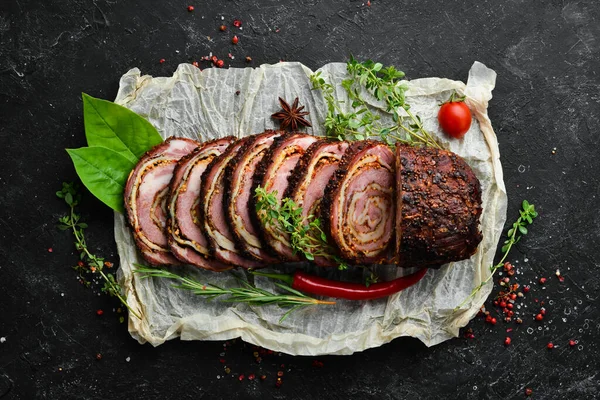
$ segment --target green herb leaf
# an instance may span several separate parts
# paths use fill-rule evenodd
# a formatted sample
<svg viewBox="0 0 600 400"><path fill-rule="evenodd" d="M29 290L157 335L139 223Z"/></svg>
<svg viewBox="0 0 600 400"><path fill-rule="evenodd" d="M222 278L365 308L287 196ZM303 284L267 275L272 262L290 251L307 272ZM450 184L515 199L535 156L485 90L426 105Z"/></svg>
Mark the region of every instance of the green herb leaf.
<svg viewBox="0 0 600 400"><path fill-rule="evenodd" d="M73 162L78 175L83 183L92 194L114 210L122 213L124 211L123 204L123 193L127 178L130 172L135 166L134 162L114 151L101 147L88 147L77 149L66 149Z"/></svg>
<svg viewBox="0 0 600 400"><path fill-rule="evenodd" d="M163 141L156 129L144 118L126 108L109 101L95 98L84 93L82 94L83 102L84 120L87 142L90 147L96 146L105 147L114 151L133 162L137 161L149 149Z"/></svg>

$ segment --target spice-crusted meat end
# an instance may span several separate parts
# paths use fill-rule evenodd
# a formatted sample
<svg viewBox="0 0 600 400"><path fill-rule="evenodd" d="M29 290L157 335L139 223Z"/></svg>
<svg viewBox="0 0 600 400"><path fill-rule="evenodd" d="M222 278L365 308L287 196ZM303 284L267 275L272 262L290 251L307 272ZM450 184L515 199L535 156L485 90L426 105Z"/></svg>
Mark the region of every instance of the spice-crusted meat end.
<svg viewBox="0 0 600 400"><path fill-rule="evenodd" d="M200 196L200 191L204 172L213 159L219 156L234 140L233 136L204 143L189 154L180 159L173 175L170 185L170 195L168 203L168 220L167 224L169 248L174 256L183 263L194 265L201 268L217 271L222 271L232 268L232 265L222 263L209 256L208 242L202 229L198 213L198 205L204 201Z"/></svg>
<svg viewBox="0 0 600 400"><path fill-rule="evenodd" d="M303 211L302 215L307 223L309 216L319 217L319 211L322 199L325 193L325 189L337 169L342 158L348 146L348 142L344 142L332 139L321 139L313 144L307 149L289 178L289 184L284 197L290 197ZM317 265L327 267L338 266L335 262L328 258L320 256L316 256L314 261Z"/></svg>
<svg viewBox="0 0 600 400"><path fill-rule="evenodd" d="M399 256L399 264L406 267L439 266L448 262L466 259L475 253L482 237L479 227L479 221L482 210L481 205L481 190L479 181L470 167L461 157L449 151L425 147L421 148L398 146L396 152L399 169L399 197L398 202L401 206L400 219L396 222L400 227L402 238L397 243L397 252Z"/></svg>
<svg viewBox="0 0 600 400"><path fill-rule="evenodd" d="M250 215L255 226L259 227L258 235L264 248L273 256L286 261L301 261L299 255L294 255L291 247L289 235L278 230L269 225L263 223L256 209L256 199L254 195L255 191L258 186L262 187L267 193L276 192L276 196L280 204L289 186L289 177L307 148L319 139L314 136L301 133L289 133L276 138L258 165L254 174L254 179L250 200Z"/></svg>
<svg viewBox="0 0 600 400"><path fill-rule="evenodd" d="M228 163L225 172L223 204L226 220L235 239L236 248L247 258L266 263L277 263L282 261L273 257L264 249L258 236L259 227L255 226L250 215L250 198L255 195L252 191L254 173L258 165L275 139L283 134L283 132L270 130L254 136L243 145Z"/></svg>
<svg viewBox="0 0 600 400"><path fill-rule="evenodd" d="M151 264L159 265L177 264L181 263L170 253L166 231L167 209L167 203L169 192L169 184L178 161L201 144L191 139L170 137L164 142L156 146L144 154L129 175L124 192L124 202L129 224L132 230L136 244L145 260Z"/></svg>
<svg viewBox="0 0 600 400"><path fill-rule="evenodd" d="M325 226L325 231L338 248L342 258L353 263L389 263L389 248L394 236L395 192L395 155L388 146L380 142L372 141L354 142L348 147L332 180L326 188L321 211L322 220Z"/></svg>

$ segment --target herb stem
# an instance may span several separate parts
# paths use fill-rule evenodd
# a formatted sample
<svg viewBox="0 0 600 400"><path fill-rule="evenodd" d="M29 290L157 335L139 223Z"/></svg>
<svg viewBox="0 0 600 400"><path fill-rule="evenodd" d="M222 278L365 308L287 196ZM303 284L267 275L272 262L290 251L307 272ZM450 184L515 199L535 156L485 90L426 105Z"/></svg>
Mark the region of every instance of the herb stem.
<svg viewBox="0 0 600 400"><path fill-rule="evenodd" d="M75 247L80 253L80 260L88 259L89 272L98 271L105 282L105 286L102 290L118 298L121 303L137 318L141 320L141 316L129 306L126 300L121 294L119 285L115 282L112 274L107 275L103 271L104 259L91 254L87 246L83 230L88 226L80 221L80 216L75 211L75 207L78 205L80 197L74 184L63 183L63 189L56 193L58 197L64 199L70 209L69 215L60 219L61 225L58 227L62 229L70 229L75 237Z"/></svg>
<svg viewBox="0 0 600 400"><path fill-rule="evenodd" d="M133 264L136 266L135 273L143 274L143 278L154 277L174 280L180 282L179 284L172 284L173 287L189 291L196 295L206 297L210 300L222 296L229 296L221 301L227 302L240 302L258 306L273 304L283 307L291 307L291 309L280 318L279 322L283 322L291 312L299 308L314 305L332 305L336 302L316 299L308 296L294 289L288 285L280 283L275 283L275 285L290 294L273 293L252 285L248 282L236 276L235 276L242 286L230 288L222 288L209 283L203 283L189 277L180 275L163 269L151 268L138 264Z"/></svg>
<svg viewBox="0 0 600 400"><path fill-rule="evenodd" d="M502 248L503 255L498 263L490 267L490 275L477 286L476 286L468 297L454 309L455 312L463 306L481 290L493 277L496 271L502 267L514 244L518 242L522 236L528 233L526 226L533 223L533 219L537 217L538 215L534 205L529 203L526 199L522 203L522 207L519 218L514 222L512 226L508 231L507 235L508 237Z"/></svg>

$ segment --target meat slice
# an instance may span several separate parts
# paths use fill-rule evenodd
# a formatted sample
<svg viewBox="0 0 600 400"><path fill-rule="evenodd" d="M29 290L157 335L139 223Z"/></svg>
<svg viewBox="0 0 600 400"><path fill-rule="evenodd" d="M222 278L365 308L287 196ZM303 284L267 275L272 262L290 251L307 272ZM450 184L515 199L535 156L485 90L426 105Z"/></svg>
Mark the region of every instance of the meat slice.
<svg viewBox="0 0 600 400"><path fill-rule="evenodd" d="M221 155L213 159L203 175L200 196L201 200L198 205L198 218L208 241L211 255L221 262L245 268L255 268L261 266L259 262L243 257L235 245L235 238L225 218L225 209L223 200L225 189L224 185L225 179L225 169L231 159L235 157L243 146L249 141L253 140L252 136L231 143Z"/></svg>
<svg viewBox="0 0 600 400"><path fill-rule="evenodd" d="M389 248L394 236L395 190L395 157L391 149L383 143L374 141L353 142L347 149L331 182L327 185L321 210L321 214L325 229L339 250L342 258L353 263L378 263L389 262Z"/></svg>
<svg viewBox="0 0 600 400"><path fill-rule="evenodd" d="M398 189L396 227L399 237L396 241L396 252L399 257L399 264L406 267L435 266L468 258L474 254L482 238L479 228L479 219L482 211L480 183L473 171L461 157L449 151L426 147L397 146L396 153L397 185Z"/></svg>
<svg viewBox="0 0 600 400"><path fill-rule="evenodd" d="M253 222L250 216L250 198L255 195L252 191L254 173L259 163L277 137L281 136L282 132L269 130L252 137L240 148L238 152L229 162L225 171L225 180L223 201L226 219L235 238L236 247L248 258L267 263L276 263L281 261L269 255L262 245L258 236L258 227L254 226Z"/></svg>
<svg viewBox="0 0 600 400"><path fill-rule="evenodd" d="M309 147L301 158L289 179L289 185L284 196L292 199L296 204L302 208L304 221L308 222L308 216L319 216L319 208L327 186L338 167L344 153L348 147L348 143L335 140L319 140ZM323 257L315 257L314 262L321 266L334 266L337 264L330 259Z"/></svg>
<svg viewBox="0 0 600 400"><path fill-rule="evenodd" d="M289 133L276 138L258 165L254 177L254 183L251 193L255 194L255 189L259 186L265 189L268 193L275 192L279 205L289 186L289 177L307 148L318 140L315 136L298 133ZM259 215L256 210L256 197L250 196L250 215L255 226L259 227L258 231L262 246L273 256L286 261L300 261L301 259L298 255L294 255L290 243L289 235L283 234L272 226L263 224Z"/></svg>
<svg viewBox="0 0 600 400"><path fill-rule="evenodd" d="M153 265L170 264L177 264L181 263L170 253L166 231L167 209L167 200L169 193L169 184L178 160L198 147L199 143L191 139L170 137L164 142L156 146L143 155L128 177L124 193L124 202L129 223L133 231L134 238L138 248L146 261Z"/></svg>
<svg viewBox="0 0 600 400"><path fill-rule="evenodd" d="M200 196L202 177L208 165L218 156L235 140L232 136L204 143L179 161L170 184L170 195L168 205L168 239L170 250L175 257L182 262L206 269L220 271L232 268L232 264L224 264L209 256L208 242L201 228L198 216L198 204L204 201Z"/></svg>

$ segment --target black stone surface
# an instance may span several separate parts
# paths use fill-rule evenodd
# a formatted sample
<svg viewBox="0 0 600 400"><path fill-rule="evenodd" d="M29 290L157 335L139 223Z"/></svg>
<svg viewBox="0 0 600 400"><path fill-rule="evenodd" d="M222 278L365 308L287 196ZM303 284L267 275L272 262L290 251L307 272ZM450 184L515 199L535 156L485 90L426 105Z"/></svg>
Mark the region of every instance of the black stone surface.
<svg viewBox="0 0 600 400"><path fill-rule="evenodd" d="M215 1L3 0L0 4L0 140L3 165L0 171L0 338L0 399L94 399L241 398L472 399L525 398L525 388L532 388L534 399L590 399L600 397L599 355L600 315L598 309L599 209L600 25L600 3L593 1L462 1L454 2L373 0L370 6L360 1ZM510 257L521 273L516 280L533 288L520 303L523 323L488 325L479 317L470 323L475 339L458 338L428 349L414 339L398 339L387 345L347 357L297 357L265 354L261 365L254 362L253 346L233 342L223 357L223 343L173 341L156 348L134 342L114 311L119 302L80 285L72 268L77 259L70 236L55 229L55 222L67 209L54 195L63 181L77 178L64 149L84 146L80 92L111 100L115 96L119 77L133 66L155 76L171 75L178 63L195 61L211 52L225 59L226 66L244 67L246 56L252 56L251 66L296 59L313 69L332 61L345 61L350 53L359 59L370 58L402 68L409 78L436 76L465 80L471 64L477 59L499 73L489 112L499 140L509 201L508 219L516 218L522 198L535 203L541 215ZM80 211L89 223L88 239L91 249L113 261L117 259L111 212L86 192ZM544 322L533 321L541 305L534 300L545 301L547 312ZM281 388L274 387L278 370L284 371ZM243 30L232 27L234 17L243 20ZM562 284L554 275L558 267L566 279ZM536 282L541 276L549 277L544 288ZM241 39L235 47L230 41L234 33ZM503 346L505 336L512 337L512 346ZM225 34L217 29L222 23L229 27ZM550 340L558 347L552 350L545 348ZM570 339L579 341L573 349L567 344ZM254 381L246 379L251 372L258 376Z"/></svg>

